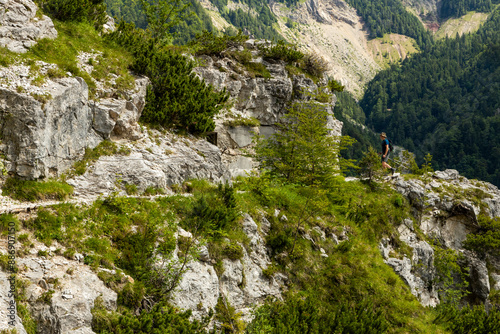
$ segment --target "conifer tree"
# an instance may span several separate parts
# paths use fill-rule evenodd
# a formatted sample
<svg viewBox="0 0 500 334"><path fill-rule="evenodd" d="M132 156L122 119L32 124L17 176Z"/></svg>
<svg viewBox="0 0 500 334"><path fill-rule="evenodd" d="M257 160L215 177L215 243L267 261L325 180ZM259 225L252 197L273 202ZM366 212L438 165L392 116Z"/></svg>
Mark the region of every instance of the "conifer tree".
<svg viewBox="0 0 500 334"><path fill-rule="evenodd" d="M261 168L269 170L272 175L286 179L290 182L308 185L321 185L328 186L333 176L341 171L341 165L345 165L345 161L340 158L339 151L348 145L352 144L352 141L330 135L330 130L327 126L327 120L330 116L324 104L311 100L309 101L301 101L293 103L287 114L283 117L283 121L277 125L278 129L276 133L268 139L258 141L256 148L257 159L261 164Z"/></svg>
<svg viewBox="0 0 500 334"><path fill-rule="evenodd" d="M172 28L184 20L188 14L185 9L190 6L190 3L184 3L183 0L141 0L141 4L145 15L146 15L148 26L148 30L150 31L153 38L158 44L167 44L171 42L172 38L170 32Z"/></svg>

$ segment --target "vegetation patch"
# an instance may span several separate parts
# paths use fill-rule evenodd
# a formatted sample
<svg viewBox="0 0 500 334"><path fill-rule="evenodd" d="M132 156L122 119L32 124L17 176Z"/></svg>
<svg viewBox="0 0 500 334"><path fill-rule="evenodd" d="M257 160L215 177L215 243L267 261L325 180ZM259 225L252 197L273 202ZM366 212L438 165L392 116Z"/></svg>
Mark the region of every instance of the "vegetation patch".
<svg viewBox="0 0 500 334"><path fill-rule="evenodd" d="M3 194L21 201L28 201L32 202L42 200L58 200L62 201L68 199L73 193L73 187L63 182L53 180L45 181L36 181L22 180L14 178L8 178L6 181L2 189Z"/></svg>
<svg viewBox="0 0 500 334"><path fill-rule="evenodd" d="M114 142L107 140L103 141L97 146L93 149L87 148L86 147L84 156L81 160L76 162L73 166L72 172L77 175L83 175L89 165L95 162L102 156L107 156L116 154L125 155L129 155L131 151L130 149L124 146L119 146Z"/></svg>
<svg viewBox="0 0 500 334"><path fill-rule="evenodd" d="M226 120L224 123L225 126L234 127L242 126L253 127L259 127L261 122L257 119L253 117L248 118L238 117L239 118L234 118L230 120Z"/></svg>

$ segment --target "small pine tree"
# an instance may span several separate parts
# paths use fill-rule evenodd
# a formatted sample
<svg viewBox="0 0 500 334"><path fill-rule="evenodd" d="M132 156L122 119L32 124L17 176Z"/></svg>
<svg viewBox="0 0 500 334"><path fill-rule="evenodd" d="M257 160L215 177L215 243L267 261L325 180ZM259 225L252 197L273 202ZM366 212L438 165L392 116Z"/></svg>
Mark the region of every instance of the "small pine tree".
<svg viewBox="0 0 500 334"><path fill-rule="evenodd" d="M360 176L367 179L370 184L380 176L382 172L382 166L380 157L377 153L374 148L370 146L369 151L364 153L363 157L360 161L359 165L360 169Z"/></svg>
<svg viewBox="0 0 500 334"><path fill-rule="evenodd" d="M260 162L261 168L269 170L272 175L285 179L292 183L296 183L308 185L328 185L334 175L340 173L339 160L339 152L342 146L340 138L330 135L330 130L327 126L327 118L330 116L324 105L311 99L309 102L294 102L279 125L276 133L268 139L259 139L256 146L256 158Z"/></svg>
<svg viewBox="0 0 500 334"><path fill-rule="evenodd" d="M212 131L215 127L213 116L221 110L229 96L225 90L217 93L211 85L207 85L192 72L193 63L180 54L169 51L164 51L157 48L153 39L136 52L136 59L133 66L134 70L149 77L152 85L148 88L146 99L146 105L140 119L148 123L159 124L163 126L178 128L196 134Z"/></svg>

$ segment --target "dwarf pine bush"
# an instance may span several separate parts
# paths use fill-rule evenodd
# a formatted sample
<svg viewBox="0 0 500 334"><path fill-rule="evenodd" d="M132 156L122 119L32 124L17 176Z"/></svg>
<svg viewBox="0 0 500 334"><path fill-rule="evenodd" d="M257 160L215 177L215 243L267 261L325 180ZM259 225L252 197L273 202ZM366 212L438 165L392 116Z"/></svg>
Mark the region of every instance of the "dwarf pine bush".
<svg viewBox="0 0 500 334"><path fill-rule="evenodd" d="M199 78L193 73L194 63L182 55L172 50L160 47L152 37L129 24L122 22L118 27L117 31L110 35L111 39L128 48L133 52L135 58L131 70L139 74L145 75L151 80L151 84L148 88L146 99L146 105L140 119L147 123L160 125L165 127L178 129L196 134L212 131L216 127L213 118L223 107L229 96L225 89L219 92Z"/></svg>
<svg viewBox="0 0 500 334"><path fill-rule="evenodd" d="M52 17L58 20L63 21L88 22L94 24L97 30L101 30L103 25L106 21L106 6L104 0L37 0L40 7Z"/></svg>

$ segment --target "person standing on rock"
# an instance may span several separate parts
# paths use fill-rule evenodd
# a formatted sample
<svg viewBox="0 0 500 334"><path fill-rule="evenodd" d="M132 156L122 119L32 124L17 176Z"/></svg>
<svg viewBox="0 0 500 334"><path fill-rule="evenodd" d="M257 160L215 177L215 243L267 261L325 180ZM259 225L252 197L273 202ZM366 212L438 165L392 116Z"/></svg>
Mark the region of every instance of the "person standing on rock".
<svg viewBox="0 0 500 334"><path fill-rule="evenodd" d="M380 138L382 141L381 145L382 149L381 156L382 167L385 169L390 169L393 175L394 175L395 169L390 166L387 162L389 157L390 150L390 146L389 141L385 132L380 133Z"/></svg>

